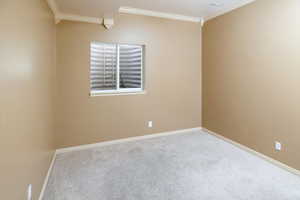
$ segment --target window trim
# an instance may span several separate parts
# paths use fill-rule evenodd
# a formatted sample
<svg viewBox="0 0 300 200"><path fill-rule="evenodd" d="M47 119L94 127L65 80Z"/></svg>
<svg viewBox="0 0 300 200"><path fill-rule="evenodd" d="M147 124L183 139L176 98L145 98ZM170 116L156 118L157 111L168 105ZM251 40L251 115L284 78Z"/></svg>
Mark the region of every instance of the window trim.
<svg viewBox="0 0 300 200"><path fill-rule="evenodd" d="M114 90L94 90L94 92L91 88L91 83L90 86L90 96L108 96L112 95L141 94L146 94L145 87L144 89L145 81L145 69L144 65L145 65L144 61L145 51L145 45L136 44L118 43L108 43L95 41L91 41L90 44L90 60L91 58L91 45L94 44L103 44L116 45L117 47L117 88ZM122 45L127 45L139 47L142 49L141 56L141 87L139 88L119 88L120 86L120 60L119 56L120 56L119 52ZM91 61L89 65L89 69L91 69ZM89 81L91 77L89 72Z"/></svg>
<svg viewBox="0 0 300 200"><path fill-rule="evenodd" d="M99 91L92 91L90 92L90 96L106 96L121 95L125 95L142 94L146 94L146 91L142 89L138 88L132 88L134 89L120 90L115 90Z"/></svg>

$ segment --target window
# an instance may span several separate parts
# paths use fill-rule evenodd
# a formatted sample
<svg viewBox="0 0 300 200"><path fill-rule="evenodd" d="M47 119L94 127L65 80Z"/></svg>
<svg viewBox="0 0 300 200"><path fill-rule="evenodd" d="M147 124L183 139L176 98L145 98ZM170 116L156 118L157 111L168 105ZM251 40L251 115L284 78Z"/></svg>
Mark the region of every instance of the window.
<svg viewBox="0 0 300 200"><path fill-rule="evenodd" d="M143 55L144 47L141 45L115 44L110 44L95 42L91 42L90 53L90 83L91 95L94 95L106 93L128 93L143 92Z"/></svg>

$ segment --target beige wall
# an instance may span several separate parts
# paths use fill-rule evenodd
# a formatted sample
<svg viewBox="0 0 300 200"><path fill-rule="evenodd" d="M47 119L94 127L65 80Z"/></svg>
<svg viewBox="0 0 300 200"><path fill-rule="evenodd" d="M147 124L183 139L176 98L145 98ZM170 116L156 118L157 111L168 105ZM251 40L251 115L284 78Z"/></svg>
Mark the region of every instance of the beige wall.
<svg viewBox="0 0 300 200"><path fill-rule="evenodd" d="M205 26L203 32L203 57L204 61L203 72L203 126L216 132L294 167L300 170L300 159L298 155L300 150L300 47L300 14L299 10L300 0L259 0L254 3L208 22ZM282 141L283 147L282 152L274 152L274 141Z"/></svg>
<svg viewBox="0 0 300 200"><path fill-rule="evenodd" d="M53 23L53 17L44 0L2 0L0 6L0 89L1 93L0 104L0 199L11 200L22 200L26 199L26 192L28 184L33 184L34 199L37 199L39 193L47 171L49 166L53 149L52 126L52 107L55 60L55 27Z"/></svg>
<svg viewBox="0 0 300 200"><path fill-rule="evenodd" d="M83 23L62 22L57 27L57 45L58 105L56 139L57 147L63 147L104 141L165 131L197 127L201 126L201 51L201 29L200 24L149 17L122 14L115 17L115 26L110 30L105 30L102 26L98 25ZM146 94L138 95L89 97L89 46L91 41L129 43L146 45ZM147 128L147 120L152 120L155 125L152 129Z"/></svg>

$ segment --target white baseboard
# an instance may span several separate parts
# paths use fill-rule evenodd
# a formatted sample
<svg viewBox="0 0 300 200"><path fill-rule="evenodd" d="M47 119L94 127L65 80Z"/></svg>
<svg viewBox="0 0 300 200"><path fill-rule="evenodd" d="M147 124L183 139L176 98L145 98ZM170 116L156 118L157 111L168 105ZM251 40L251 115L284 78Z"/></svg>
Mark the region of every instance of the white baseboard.
<svg viewBox="0 0 300 200"><path fill-rule="evenodd" d="M198 128L185 129L167 132L160 133L148 135L133 137L122 139L114 140L110 141L84 145L77 146L65 148L57 149L54 154L51 163L44 181L42 189L40 193L39 200L43 199L44 194L49 178L54 165L55 160L57 155L60 154L68 152L84 150L85 149L89 149L97 147L106 146L114 144L124 143L125 142L141 140L158 137L166 136L176 134L183 134L190 131L200 131L202 127L196 127Z"/></svg>
<svg viewBox="0 0 300 200"><path fill-rule="evenodd" d="M260 157L269 162L279 167L292 173L300 176L300 171L289 166L283 163L265 155L254 150L239 143L225 137L221 135L209 130L205 128L202 128L203 131L215 136L237 147L250 153Z"/></svg>
<svg viewBox="0 0 300 200"><path fill-rule="evenodd" d="M216 133L205 128L197 127L198 128L185 129L173 131L159 133L148 135L133 137L128 138L109 141L92 144L83 145L77 146L58 149L55 152L51 163L47 174L40 194L39 200L42 200L48 181L51 172L53 168L54 162L57 155L63 153L77 151L94 148L97 147L106 146L114 144L118 144L126 142L135 141L153 138L171 135L178 134L185 134L186 132L193 131L201 131L201 130L205 132L221 139L236 146L237 147L250 153L260 157L265 160L279 167L292 173L300 176L300 171L280 162L263 154L258 152L243 145L227 138Z"/></svg>
<svg viewBox="0 0 300 200"><path fill-rule="evenodd" d="M166 136L176 134L183 134L190 131L200 131L201 129L201 127L196 127L198 128L185 129L173 131L159 133L141 136L132 137L121 139L103 142L92 144L82 145L71 147L57 149L56 154L59 154L69 152L78 151L86 149L89 149L97 147L106 146L114 144L124 143L125 142L141 140L158 137Z"/></svg>
<svg viewBox="0 0 300 200"><path fill-rule="evenodd" d="M56 151L55 151L53 156L52 158L52 162L51 160L50 166L47 173L43 184L42 189L40 193L39 200L42 200L44 195L45 190L50 176L51 172L53 168L56 157Z"/></svg>

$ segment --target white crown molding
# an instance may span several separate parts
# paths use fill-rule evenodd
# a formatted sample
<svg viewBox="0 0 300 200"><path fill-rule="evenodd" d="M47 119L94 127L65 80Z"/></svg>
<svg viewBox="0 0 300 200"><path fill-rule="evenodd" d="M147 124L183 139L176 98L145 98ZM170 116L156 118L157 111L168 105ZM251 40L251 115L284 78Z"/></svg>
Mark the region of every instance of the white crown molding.
<svg viewBox="0 0 300 200"><path fill-rule="evenodd" d="M141 15L170 19L177 20L201 23L201 26L203 26L205 22L216 17L241 7L251 3L255 1L256 0L249 0L246 2L242 2L238 4L233 7L222 8L217 12L216 12L212 15L207 16L203 17L199 17L187 16L170 13L160 12L149 10L135 8L129 7L120 7L119 10L120 13L130 14ZM83 22L91 23L102 24L103 20L104 19L100 18L84 16L68 14L60 12L58 6L56 2L56 0L46 0L48 4L54 15L56 25L57 24L62 20L65 20Z"/></svg>
<svg viewBox="0 0 300 200"><path fill-rule="evenodd" d="M55 17L59 12L58 7L56 1L54 0L47 0L47 2Z"/></svg>
<svg viewBox="0 0 300 200"><path fill-rule="evenodd" d="M215 14L204 17L204 20L205 22L209 20L217 17L224 14L232 11L239 8L251 3L252 3L257 0L248 0L248 2L241 2L236 5L233 7L229 7L222 9L221 7L219 11L213 13Z"/></svg>
<svg viewBox="0 0 300 200"><path fill-rule="evenodd" d="M176 20L186 21L200 23L203 27L204 21L204 19L200 17L196 17L180 15L176 14L160 12L153 11L128 7L120 7L119 10L120 13L132 14L149 16ZM55 22L57 25L60 21L65 20L82 22L100 24L104 23L102 18L98 18L85 16L76 15L63 13L59 11L58 4L57 6L56 0L47 0L47 2L54 15Z"/></svg>
<svg viewBox="0 0 300 200"><path fill-rule="evenodd" d="M200 24L201 22L201 27L203 27L205 23L205 21L202 17Z"/></svg>
<svg viewBox="0 0 300 200"><path fill-rule="evenodd" d="M139 15L143 15L147 16L163 18L177 20L194 22L198 23L201 22L202 18L189 16L180 15L176 14L160 12L148 10L134 8L128 7L120 7L119 10L120 13L131 14Z"/></svg>
<svg viewBox="0 0 300 200"><path fill-rule="evenodd" d="M60 12L56 2L56 0L47 0L47 2L54 15L55 23L57 24L62 20L74 21L83 22L89 23L102 24L103 20L104 19L100 18L90 17L77 15L67 14Z"/></svg>
<svg viewBox="0 0 300 200"><path fill-rule="evenodd" d="M58 19L57 20L57 16L60 14L56 1L54 0L47 0L47 2L54 16L55 24L57 24L61 21Z"/></svg>
<svg viewBox="0 0 300 200"><path fill-rule="evenodd" d="M60 13L55 16L55 19L59 21L58 22L62 20L74 21L81 22L92 23L97 24L101 24L103 23L103 19L101 18L91 17L76 15L66 14Z"/></svg>

